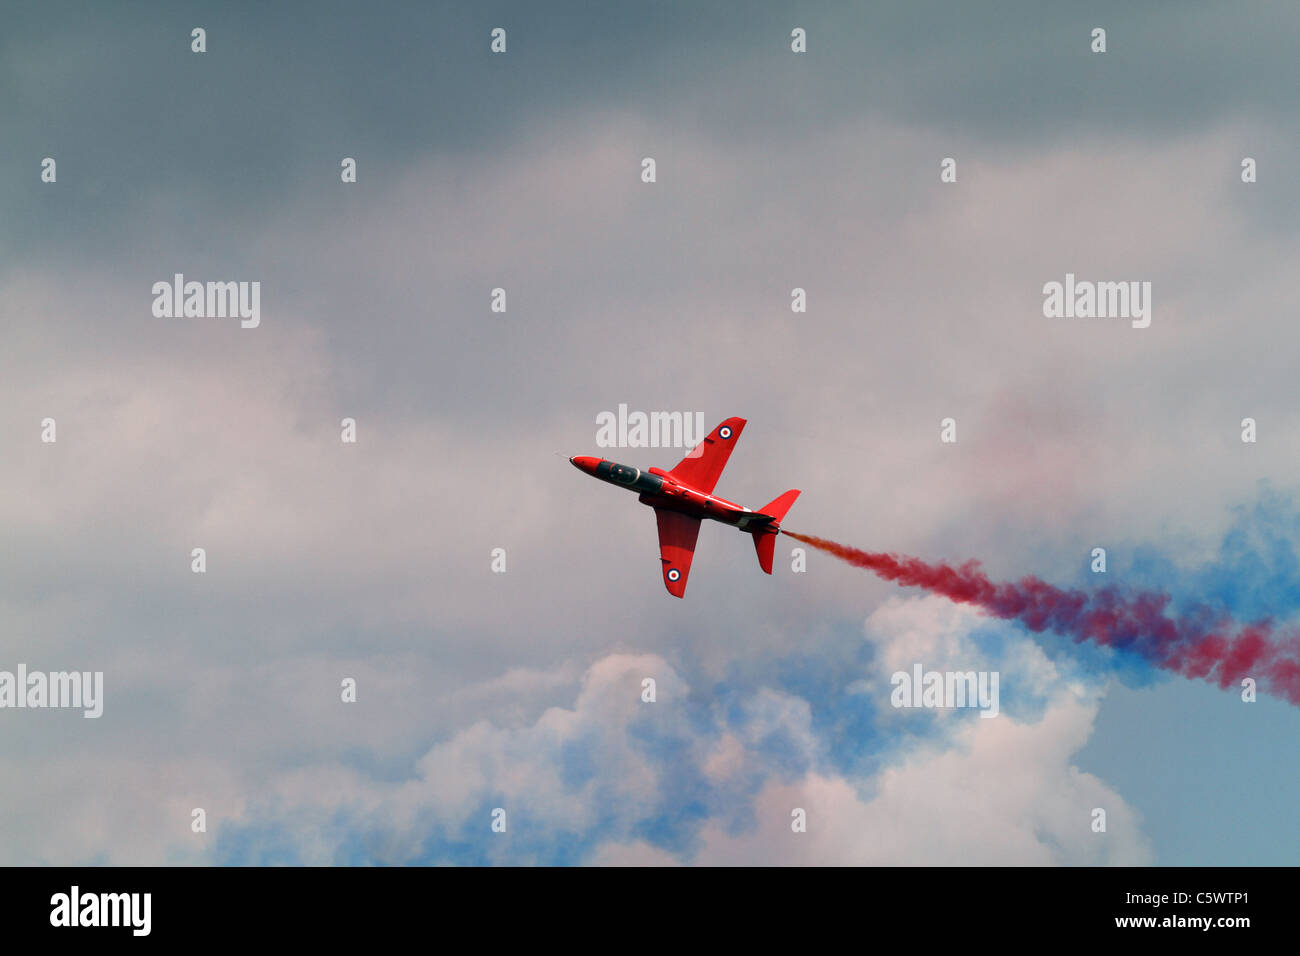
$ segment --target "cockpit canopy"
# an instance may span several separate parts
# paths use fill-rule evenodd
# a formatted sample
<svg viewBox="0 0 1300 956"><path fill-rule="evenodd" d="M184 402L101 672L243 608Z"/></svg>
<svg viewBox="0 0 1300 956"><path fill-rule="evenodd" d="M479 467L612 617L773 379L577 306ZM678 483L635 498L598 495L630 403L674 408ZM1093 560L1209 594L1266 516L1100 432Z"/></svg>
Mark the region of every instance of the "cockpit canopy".
<svg viewBox="0 0 1300 956"><path fill-rule="evenodd" d="M655 493L661 490L664 483L662 478L641 471L634 467L604 460L597 468L596 475L608 481L646 493Z"/></svg>
<svg viewBox="0 0 1300 956"><path fill-rule="evenodd" d="M639 470L633 467L612 462L610 472L610 479L619 483L627 485L632 485L640 475Z"/></svg>

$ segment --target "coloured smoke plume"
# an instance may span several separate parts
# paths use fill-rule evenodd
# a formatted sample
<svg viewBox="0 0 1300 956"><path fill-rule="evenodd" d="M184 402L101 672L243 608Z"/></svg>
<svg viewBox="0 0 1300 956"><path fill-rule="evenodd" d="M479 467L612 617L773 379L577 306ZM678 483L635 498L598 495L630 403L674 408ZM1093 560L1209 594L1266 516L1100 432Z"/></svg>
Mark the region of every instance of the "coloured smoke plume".
<svg viewBox="0 0 1300 956"><path fill-rule="evenodd" d="M1030 575L1015 582L992 582L974 561L955 566L886 553L866 552L817 537L783 531L788 536L900 585L920 587L958 603L971 604L998 618L1016 621L1035 632L1049 630L1081 642L1087 640L1135 653L1159 667L1188 677L1205 679L1225 688L1252 676L1261 688L1300 706L1300 634L1278 635L1268 621L1242 625L1204 615L1181 617L1168 613L1169 595L1152 592L1125 593L1109 587L1095 591L1063 590Z"/></svg>

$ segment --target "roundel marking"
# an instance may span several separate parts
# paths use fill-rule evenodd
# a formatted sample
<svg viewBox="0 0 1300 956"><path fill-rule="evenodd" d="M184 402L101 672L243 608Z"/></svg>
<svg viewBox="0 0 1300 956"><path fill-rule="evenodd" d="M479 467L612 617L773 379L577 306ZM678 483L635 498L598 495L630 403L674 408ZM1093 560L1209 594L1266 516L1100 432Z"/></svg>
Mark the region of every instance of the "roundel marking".
<svg viewBox="0 0 1300 956"><path fill-rule="evenodd" d="M676 582L680 577L680 571L675 568L670 568L667 573L667 577L669 581Z"/></svg>
<svg viewBox="0 0 1300 956"><path fill-rule="evenodd" d="M719 433L720 437L724 439L729 439L732 435L732 429L728 426L724 426L720 428Z"/></svg>

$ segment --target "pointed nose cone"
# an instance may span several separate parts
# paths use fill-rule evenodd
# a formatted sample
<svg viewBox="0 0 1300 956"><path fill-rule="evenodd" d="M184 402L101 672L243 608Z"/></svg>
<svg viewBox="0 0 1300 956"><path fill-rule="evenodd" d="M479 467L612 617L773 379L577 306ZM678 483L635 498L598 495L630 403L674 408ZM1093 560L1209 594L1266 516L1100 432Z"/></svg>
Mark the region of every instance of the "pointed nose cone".
<svg viewBox="0 0 1300 956"><path fill-rule="evenodd" d="M588 474L594 475L597 467L601 459L590 456L576 456L569 459L570 463L580 470Z"/></svg>

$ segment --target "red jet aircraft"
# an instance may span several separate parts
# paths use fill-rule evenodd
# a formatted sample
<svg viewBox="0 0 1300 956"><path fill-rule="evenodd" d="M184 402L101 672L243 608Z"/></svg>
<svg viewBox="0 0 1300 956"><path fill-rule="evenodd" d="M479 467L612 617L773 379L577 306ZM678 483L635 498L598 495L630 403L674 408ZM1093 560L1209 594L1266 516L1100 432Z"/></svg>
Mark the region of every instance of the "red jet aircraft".
<svg viewBox="0 0 1300 956"><path fill-rule="evenodd" d="M747 421L735 416L724 421L671 471L651 468L646 471L591 456L577 456L569 459L574 466L600 480L641 493L638 501L654 508L657 520L664 583L669 593L681 599L684 595L701 521L706 518L732 525L752 535L761 569L771 575L778 526L801 491L790 489L757 512L716 496L712 492Z"/></svg>

